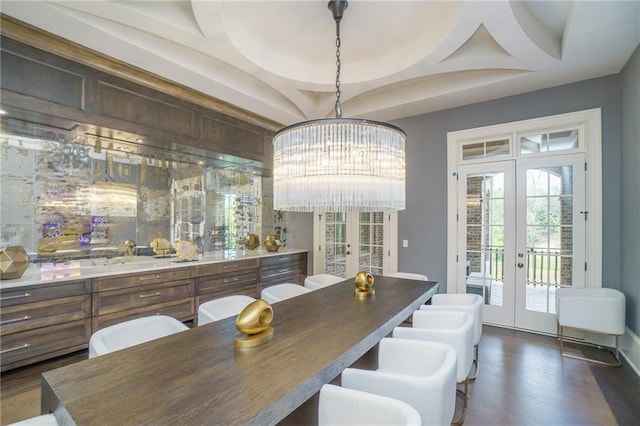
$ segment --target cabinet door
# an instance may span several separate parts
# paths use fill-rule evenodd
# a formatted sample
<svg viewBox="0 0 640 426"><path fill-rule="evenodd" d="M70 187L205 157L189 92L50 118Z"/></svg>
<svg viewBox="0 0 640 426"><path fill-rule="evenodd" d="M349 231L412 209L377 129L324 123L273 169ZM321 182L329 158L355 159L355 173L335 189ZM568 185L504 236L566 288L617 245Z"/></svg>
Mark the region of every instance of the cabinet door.
<svg viewBox="0 0 640 426"><path fill-rule="evenodd" d="M194 296L194 288L192 279L177 281L167 282L151 285L138 286L135 288L127 288L116 290L94 293L93 298L93 315L96 316L148 306L155 305Z"/></svg>
<svg viewBox="0 0 640 426"><path fill-rule="evenodd" d="M91 292L91 282L88 278L87 280L81 280L65 282L58 282L43 284L25 286L17 288L2 290L0 298L0 307L4 308L6 307L47 300L70 296L86 294Z"/></svg>
<svg viewBox="0 0 640 426"><path fill-rule="evenodd" d="M79 350L87 347L88 342L91 332L91 319L83 319L11 334L2 337L2 350L0 350L0 362L2 366L2 371Z"/></svg>
<svg viewBox="0 0 640 426"><path fill-rule="evenodd" d="M133 319L154 315L165 315L170 316L184 322L193 320L195 316L195 302L193 297L189 297L172 301L140 307L133 309L118 311L106 315L94 316L92 319L92 328L93 332L105 327Z"/></svg>
<svg viewBox="0 0 640 426"><path fill-rule="evenodd" d="M85 295L74 296L4 307L0 313L0 335L3 336L14 333L26 331L28 330L90 317L91 313L91 294L83 294Z"/></svg>

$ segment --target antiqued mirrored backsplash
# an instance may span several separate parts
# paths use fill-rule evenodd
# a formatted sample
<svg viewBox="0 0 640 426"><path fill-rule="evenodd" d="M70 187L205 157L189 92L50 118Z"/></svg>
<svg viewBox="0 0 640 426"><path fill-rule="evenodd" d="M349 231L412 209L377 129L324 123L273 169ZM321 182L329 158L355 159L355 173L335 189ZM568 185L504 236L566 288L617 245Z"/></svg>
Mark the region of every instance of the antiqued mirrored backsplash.
<svg viewBox="0 0 640 426"><path fill-rule="evenodd" d="M140 154L138 147L106 138L39 129L34 126L33 136L0 133L0 246L22 245L34 261L60 261L65 259L111 257L128 254L157 255L158 242L166 242L172 247L162 253L170 254L178 241L190 241L200 254L211 251L235 250L243 247L244 238L249 234L256 234L262 239L278 230L286 232L283 215L271 209L270 180L255 174L249 163L218 160L213 155L203 156L147 148Z"/></svg>

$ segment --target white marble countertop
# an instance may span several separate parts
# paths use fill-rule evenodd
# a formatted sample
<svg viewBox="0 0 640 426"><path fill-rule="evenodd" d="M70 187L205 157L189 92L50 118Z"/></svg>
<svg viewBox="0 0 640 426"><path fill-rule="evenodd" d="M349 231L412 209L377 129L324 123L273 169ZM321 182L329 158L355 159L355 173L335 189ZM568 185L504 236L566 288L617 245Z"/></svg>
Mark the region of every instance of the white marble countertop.
<svg viewBox="0 0 640 426"><path fill-rule="evenodd" d="M70 261L63 263L31 263L20 279L0 280L0 290L6 290L16 287L77 279L83 279L128 273L134 273L163 270L230 261L295 253L301 253L307 250L284 248L276 252L269 252L263 249L255 250L244 250L207 253L197 260L179 262L176 257L158 257L136 256L128 258L100 258Z"/></svg>

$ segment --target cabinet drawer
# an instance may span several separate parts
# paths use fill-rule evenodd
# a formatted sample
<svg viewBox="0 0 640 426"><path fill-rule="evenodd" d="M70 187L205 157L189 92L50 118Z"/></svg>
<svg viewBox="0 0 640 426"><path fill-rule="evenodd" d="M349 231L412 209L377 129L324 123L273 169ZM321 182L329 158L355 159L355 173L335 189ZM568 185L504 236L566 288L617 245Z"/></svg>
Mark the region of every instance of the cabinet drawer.
<svg viewBox="0 0 640 426"><path fill-rule="evenodd" d="M155 272L150 272L94 278L93 281L93 291L97 292L136 287L143 285L147 285L179 280L186 279L191 277L191 268L185 267L170 270Z"/></svg>
<svg viewBox="0 0 640 426"><path fill-rule="evenodd" d="M238 271L246 270L258 267L258 259L248 259L244 260L224 262L195 266L195 275L197 276L210 275L222 273L228 273Z"/></svg>
<svg viewBox="0 0 640 426"><path fill-rule="evenodd" d="M52 325L86 318L91 316L91 294L84 294L84 295L74 296L19 305L6 307L3 308L0 314L0 335L4 336L9 334Z"/></svg>
<svg viewBox="0 0 640 426"><path fill-rule="evenodd" d="M98 293L94 293L92 311L94 316L102 315L126 310L148 306L194 296L194 286L191 279L162 283L161 284L138 286L132 289L130 288L120 290L106 291Z"/></svg>
<svg viewBox="0 0 640 426"><path fill-rule="evenodd" d="M90 280L81 280L56 283L50 283L41 285L25 286L18 289L12 289L2 290L0 297L0 305L2 308L39 301L64 297L86 294L91 292Z"/></svg>
<svg viewBox="0 0 640 426"><path fill-rule="evenodd" d="M199 277L196 280L196 294L198 295L215 292L241 287L248 285L252 285L255 287L258 281L258 277L257 270L246 273L219 275L215 275Z"/></svg>
<svg viewBox="0 0 640 426"><path fill-rule="evenodd" d="M260 266L280 265L288 263L295 263L304 261L306 253L293 253L291 254L285 254L274 256L269 256L260 258Z"/></svg>
<svg viewBox="0 0 640 426"><path fill-rule="evenodd" d="M0 361L3 369L23 365L36 358L42 359L80 349L86 347L91 333L91 319L85 319L65 323L7 335L2 337L2 348L0 352ZM50 356L42 357L48 353Z"/></svg>
<svg viewBox="0 0 640 426"><path fill-rule="evenodd" d="M304 279L304 275L301 273L290 273L286 274L282 274L275 276L263 281L261 285L260 291L265 288L274 285L282 283L291 283L303 285Z"/></svg>
<svg viewBox="0 0 640 426"><path fill-rule="evenodd" d="M93 317L92 322L92 327L93 333L99 329L125 321L142 317L154 315L167 315L182 321L186 321L193 320L195 316L195 306L194 297L184 299L142 307L126 311L115 312L111 314Z"/></svg>
<svg viewBox="0 0 640 426"><path fill-rule="evenodd" d="M269 280L286 275L299 274L304 274L303 268L304 268L303 262L296 262L294 263L278 264L276 265L264 267L261 269L262 275L262 280Z"/></svg>

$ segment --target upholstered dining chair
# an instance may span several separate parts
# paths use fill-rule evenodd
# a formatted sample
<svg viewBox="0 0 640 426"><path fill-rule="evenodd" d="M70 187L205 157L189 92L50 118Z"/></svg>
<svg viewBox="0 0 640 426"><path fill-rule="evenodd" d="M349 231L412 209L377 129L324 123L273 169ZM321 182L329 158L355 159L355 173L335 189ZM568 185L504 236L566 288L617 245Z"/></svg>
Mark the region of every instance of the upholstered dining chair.
<svg viewBox="0 0 640 426"><path fill-rule="evenodd" d="M438 342L450 345L455 349L457 357L456 374L456 382L464 386L464 390L456 391L463 399L463 406L459 418L453 422L457 424L463 424L469 401L469 376L473 362L473 317L469 313L457 311L431 311L419 310L413 313L412 327L396 327L393 331L393 338L410 339L416 339L433 342Z"/></svg>
<svg viewBox="0 0 640 426"><path fill-rule="evenodd" d="M91 337L89 343L89 358L91 358L129 347L176 333L187 330L189 328L177 319L163 315L156 315L154 316L144 317L131 320L116 324L96 331Z"/></svg>
<svg viewBox="0 0 640 426"><path fill-rule="evenodd" d="M311 291L313 291L303 286L298 284L288 283L281 283L283 284L278 284L264 288L261 293L261 298L271 304L279 302L286 299L298 296Z"/></svg>
<svg viewBox="0 0 640 426"><path fill-rule="evenodd" d="M428 276L423 274L406 272L395 272L391 273L385 274L386 276L399 278L408 279L427 281L428 281Z"/></svg>
<svg viewBox="0 0 640 426"><path fill-rule="evenodd" d="M563 357L572 358L612 367L616 367L621 365L619 354L619 337L625 333L625 294L615 289L607 288L561 288L556 291L556 307L558 322L558 335L560 342L560 352ZM565 328L572 328L598 334L615 336L615 350L611 351L615 358L615 362L607 362L568 353L564 349L564 336Z"/></svg>
<svg viewBox="0 0 640 426"><path fill-rule="evenodd" d="M344 281L345 279L341 277L329 274L321 274L317 274L306 277L303 286L311 290L315 290Z"/></svg>
<svg viewBox="0 0 640 426"><path fill-rule="evenodd" d="M256 300L255 298L245 295L231 295L202 303L198 308L198 325L201 325L216 321L237 315L248 305Z"/></svg>
<svg viewBox="0 0 640 426"><path fill-rule="evenodd" d="M451 346L443 343L394 338L384 338L379 342L378 355L378 369L374 371L348 368L342 372L341 383L343 387L354 389L400 400L414 407L420 415L424 425L450 425L454 415L456 396L456 377L457 361L455 349Z"/></svg>
<svg viewBox="0 0 640 426"><path fill-rule="evenodd" d="M43 415L37 416L13 423L8 426L57 426L59 425L54 415L52 414L45 414Z"/></svg>
<svg viewBox="0 0 640 426"><path fill-rule="evenodd" d="M408 404L395 399L329 384L324 384L321 389L319 398L318 419L318 426L329 426L350 425L354 426L371 425L387 426L392 425L423 425L418 412Z"/></svg>
<svg viewBox="0 0 640 426"><path fill-rule="evenodd" d="M431 305L424 305L420 309L429 310L455 310L469 313L473 316L474 324L474 360L473 358L474 369L469 378L472 381L476 379L479 369L479 346L482 336L483 314L483 299L480 295L459 293L460 294L444 294L440 293L433 296L431 300Z"/></svg>

